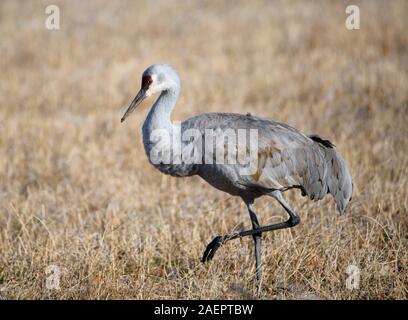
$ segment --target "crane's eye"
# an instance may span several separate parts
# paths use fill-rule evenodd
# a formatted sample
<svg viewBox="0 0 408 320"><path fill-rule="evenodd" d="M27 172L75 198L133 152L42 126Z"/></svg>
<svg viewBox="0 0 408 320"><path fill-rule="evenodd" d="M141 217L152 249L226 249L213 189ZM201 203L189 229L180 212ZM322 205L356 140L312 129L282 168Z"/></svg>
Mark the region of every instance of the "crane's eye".
<svg viewBox="0 0 408 320"><path fill-rule="evenodd" d="M153 81L154 80L150 77L152 76L144 76L142 79L142 88L147 89L148 89L148 88Z"/></svg>

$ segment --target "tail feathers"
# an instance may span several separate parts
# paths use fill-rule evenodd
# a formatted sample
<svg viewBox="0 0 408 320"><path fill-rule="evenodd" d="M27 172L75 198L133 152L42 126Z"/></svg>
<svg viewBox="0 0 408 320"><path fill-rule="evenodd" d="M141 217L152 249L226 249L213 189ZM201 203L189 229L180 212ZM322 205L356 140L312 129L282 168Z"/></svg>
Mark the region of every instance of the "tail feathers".
<svg viewBox="0 0 408 320"><path fill-rule="evenodd" d="M338 153L334 151L329 163L330 173L327 177L327 182L329 191L333 196L336 202L340 214L343 214L348 204L352 197L352 180L349 172L345 162Z"/></svg>
<svg viewBox="0 0 408 320"><path fill-rule="evenodd" d="M318 143L319 147L323 151L324 157L323 165L325 170L324 171L322 186L315 196L315 198L319 199L323 198L324 194L331 193L337 205L339 213L343 214L348 204L352 197L352 189L353 189L351 176L344 160L334 147L334 146L329 140L324 140L317 136L310 136L311 139Z"/></svg>

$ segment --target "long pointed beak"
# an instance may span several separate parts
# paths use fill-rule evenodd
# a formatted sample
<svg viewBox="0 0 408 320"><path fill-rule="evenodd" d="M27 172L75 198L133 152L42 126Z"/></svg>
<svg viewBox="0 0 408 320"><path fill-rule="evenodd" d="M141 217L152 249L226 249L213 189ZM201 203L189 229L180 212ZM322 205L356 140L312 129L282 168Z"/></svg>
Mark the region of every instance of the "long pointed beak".
<svg viewBox="0 0 408 320"><path fill-rule="evenodd" d="M125 113L121 119L121 122L123 122L138 105L146 98L146 92L142 87L130 105Z"/></svg>

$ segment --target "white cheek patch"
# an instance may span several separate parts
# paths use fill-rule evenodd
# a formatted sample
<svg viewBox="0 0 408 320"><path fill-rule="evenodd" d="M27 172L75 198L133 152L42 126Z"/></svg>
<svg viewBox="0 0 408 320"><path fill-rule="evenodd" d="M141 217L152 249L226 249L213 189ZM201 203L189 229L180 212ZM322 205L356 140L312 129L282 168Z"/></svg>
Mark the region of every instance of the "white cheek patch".
<svg viewBox="0 0 408 320"><path fill-rule="evenodd" d="M158 75L154 74L150 76L152 81L151 83L146 91L146 97L148 97L160 91L160 89L158 85L157 76Z"/></svg>
<svg viewBox="0 0 408 320"><path fill-rule="evenodd" d="M151 85L155 85L157 82L157 76L158 75L155 74L151 75L152 83Z"/></svg>

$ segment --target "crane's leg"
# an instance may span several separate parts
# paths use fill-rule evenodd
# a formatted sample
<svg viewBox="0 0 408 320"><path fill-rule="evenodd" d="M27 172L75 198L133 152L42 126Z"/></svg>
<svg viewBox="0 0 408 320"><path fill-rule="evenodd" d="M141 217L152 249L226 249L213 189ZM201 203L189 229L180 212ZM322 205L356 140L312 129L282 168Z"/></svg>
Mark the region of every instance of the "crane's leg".
<svg viewBox="0 0 408 320"><path fill-rule="evenodd" d="M260 227L250 230L226 234L222 236L218 236L213 239L208 245L203 255L202 262L208 261L212 259L215 253L220 246L229 241L234 239L252 235L252 236L266 232L271 231L292 227L296 225L301 221L297 213L292 209L289 206L283 198L280 191L274 191L269 194L277 200L290 216L287 221L271 225Z"/></svg>
<svg viewBox="0 0 408 320"><path fill-rule="evenodd" d="M255 248L256 270L256 277L258 282L262 281L261 280L261 251L262 233L257 233L252 235L254 240ZM247 205L251 220L252 224L253 230L259 228L260 226L255 212L253 209L253 201L251 204L251 202L247 204Z"/></svg>

